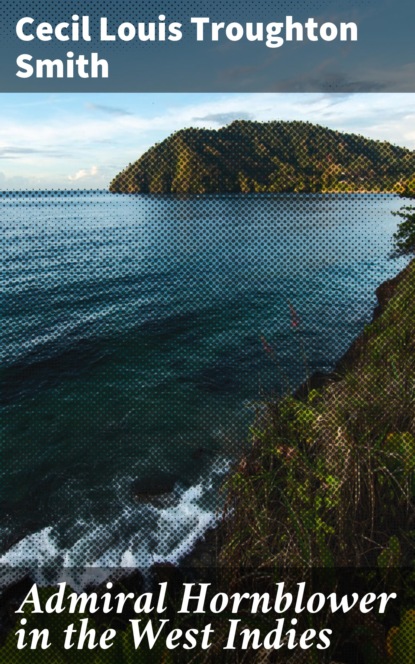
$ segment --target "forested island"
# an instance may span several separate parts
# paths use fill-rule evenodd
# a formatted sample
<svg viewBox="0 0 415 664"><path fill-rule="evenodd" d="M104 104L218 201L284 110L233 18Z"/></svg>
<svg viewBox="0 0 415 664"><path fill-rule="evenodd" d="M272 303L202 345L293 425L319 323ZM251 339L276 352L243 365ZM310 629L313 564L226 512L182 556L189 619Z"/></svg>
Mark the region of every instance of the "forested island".
<svg viewBox="0 0 415 664"><path fill-rule="evenodd" d="M174 194L181 195L223 193L336 192L383 192L410 193L415 191L415 151L393 145L387 142L368 139L358 135L335 131L307 122L270 122L236 121L218 130L188 128L178 131L152 147L135 162L118 174L109 185L112 193Z"/></svg>

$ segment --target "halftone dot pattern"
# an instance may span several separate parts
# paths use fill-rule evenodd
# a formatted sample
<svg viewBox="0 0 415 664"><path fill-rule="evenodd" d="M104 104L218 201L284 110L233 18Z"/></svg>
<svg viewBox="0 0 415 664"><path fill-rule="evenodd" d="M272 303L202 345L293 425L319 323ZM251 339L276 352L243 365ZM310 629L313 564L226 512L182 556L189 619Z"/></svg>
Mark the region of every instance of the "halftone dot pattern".
<svg viewBox="0 0 415 664"><path fill-rule="evenodd" d="M236 123L219 132L181 131L123 171L110 185L118 195L97 191L15 191L1 193L4 230L3 305L3 389L5 459L2 472L1 558L3 582L19 581L25 573L43 583L53 583L64 568L79 568L74 582L82 585L82 568L135 568L143 572L161 563L178 564L220 518L224 498L220 488L229 470L247 451L249 429L265 406L300 388L318 372L330 372L372 317L376 287L406 264L388 261L400 199L389 192L401 192L415 171L415 155L410 151L297 123L274 123L274 144L258 124ZM236 471L244 475L247 462L245 457Z"/></svg>

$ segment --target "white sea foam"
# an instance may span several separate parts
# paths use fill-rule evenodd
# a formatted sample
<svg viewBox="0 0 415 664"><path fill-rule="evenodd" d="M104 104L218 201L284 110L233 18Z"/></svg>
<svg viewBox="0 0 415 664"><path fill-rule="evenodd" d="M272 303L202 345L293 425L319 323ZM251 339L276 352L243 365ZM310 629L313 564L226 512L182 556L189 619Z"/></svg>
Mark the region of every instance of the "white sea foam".
<svg viewBox="0 0 415 664"><path fill-rule="evenodd" d="M209 528L215 525L217 518L216 496L218 483L230 465L226 459L217 459L206 476L188 489L176 487L173 495L161 500L158 504L147 503L135 505L123 504L117 518L108 523L91 522L86 529L84 522L78 521L81 533L77 540L66 548L59 544L59 524L49 526L22 539L0 557L0 586L8 585L13 574L15 579L28 573L39 584L54 583L67 569L66 578L77 591L87 583L104 581L111 573L111 569L134 568L146 573L154 563L179 563L182 558L191 551L195 544Z"/></svg>

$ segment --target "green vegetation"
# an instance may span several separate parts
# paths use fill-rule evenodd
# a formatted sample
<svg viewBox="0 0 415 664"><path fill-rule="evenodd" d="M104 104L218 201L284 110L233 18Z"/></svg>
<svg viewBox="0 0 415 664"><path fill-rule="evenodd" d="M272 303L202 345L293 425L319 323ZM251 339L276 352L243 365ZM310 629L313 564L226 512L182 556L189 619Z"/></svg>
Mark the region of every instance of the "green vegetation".
<svg viewBox="0 0 415 664"><path fill-rule="evenodd" d="M392 256L395 257L415 254L415 206L404 206L399 212L393 213L397 216L401 217L404 220L399 224L397 232L394 235L394 250ZM415 198L415 180L412 183L412 188L407 188L402 195L405 197Z"/></svg>
<svg viewBox="0 0 415 664"><path fill-rule="evenodd" d="M409 524L414 515L415 422L415 266L414 260L389 286L394 293L384 308L382 315L365 328L349 367L319 389L311 389L305 399L288 396L276 403L269 403L266 416L261 418L252 431L252 450L229 479L228 488L234 515L229 524L233 534L222 554L229 560L237 549L251 566L274 564L308 566L378 564L379 558L390 545L391 525L399 545L396 549L399 564L412 563L413 545Z"/></svg>
<svg viewBox="0 0 415 664"><path fill-rule="evenodd" d="M393 570L406 568L413 571L400 593L401 628L392 630L386 640L387 627L372 624L371 628L376 637L366 634L366 642L372 639L377 648L371 654L358 649L358 633L363 629L362 616L357 616L355 624L345 621L346 637L356 647L361 662L415 662L415 632L409 643L405 635L414 620L414 612L403 613L414 605L413 587L415 486L415 260L396 279L383 285L379 292L387 301L380 316L366 327L349 360L322 388L309 390L304 398L287 396L277 403L269 403L265 415L261 415L252 431L252 448L228 479L228 507L233 515L227 520L219 560L223 569L232 568L236 587L243 587L246 582L245 570L255 569L258 576L289 579L291 567L300 570L297 580L304 578L304 570L330 568L335 580L341 569L347 566L350 588L362 570L367 570L367 579L384 578ZM400 659L400 651L411 646L411 659ZM319 662L331 661L320 656Z"/></svg>
<svg viewBox="0 0 415 664"><path fill-rule="evenodd" d="M226 508L228 515L221 528L217 565L213 580L218 591L235 592L268 591L281 580L291 592L303 580L314 590L329 592L379 591L384 587L398 593L399 602L390 615L364 614L358 611L329 617L325 614L297 614L299 635L307 629L333 628L333 648L323 651L291 651L285 648L269 654L262 648L242 652L223 649L229 629L228 614L222 620L214 616L215 641L206 652L169 651L162 640L153 650L134 648L129 615L117 617L101 615L88 616L88 629L95 628L99 637L112 626L118 631L112 649L64 650L62 634L70 621L78 630L84 615L34 615L28 607L26 634L33 629L49 628L51 645L46 654L49 664L118 662L128 664L220 661L229 663L274 661L283 664L351 664L415 664L414 558L415 542L415 260L403 272L378 290L383 312L367 327L338 372L317 389L308 389L304 397L288 395L278 402L269 403L251 430L252 446L228 478ZM45 662L45 651L16 650L16 632L20 623L13 623L0 648L0 662ZM275 615L256 616L242 613L241 626L266 632L275 629ZM186 628L193 625L193 616L178 616L173 604L169 610L173 627ZM43 602L57 589L41 589ZM302 334L297 324L295 334ZM299 339L301 355L304 347Z"/></svg>
<svg viewBox="0 0 415 664"><path fill-rule="evenodd" d="M143 156L116 176L110 185L110 191L117 193L181 194L275 192L325 192L394 191L400 193L415 189L415 152L388 143L371 140L355 135L342 133L304 122L259 122L237 121L219 130L187 129L176 132L162 142L149 149Z"/></svg>

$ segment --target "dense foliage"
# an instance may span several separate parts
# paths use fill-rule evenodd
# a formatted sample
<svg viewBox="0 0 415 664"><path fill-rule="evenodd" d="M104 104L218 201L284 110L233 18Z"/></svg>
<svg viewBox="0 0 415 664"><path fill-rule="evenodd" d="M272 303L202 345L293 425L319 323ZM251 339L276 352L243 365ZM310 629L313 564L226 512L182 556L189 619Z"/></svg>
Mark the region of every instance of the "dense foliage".
<svg viewBox="0 0 415 664"><path fill-rule="evenodd" d="M112 192L127 193L185 194L270 192L393 191L400 193L415 186L415 152L384 142L370 140L357 135L342 133L304 122L259 122L237 121L219 130L187 129L176 132L159 144L152 147L139 159L116 176L109 187Z"/></svg>
<svg viewBox="0 0 415 664"><path fill-rule="evenodd" d="M395 215L400 217L404 220L400 222L397 232L393 235L394 244L394 248L392 256L396 257L415 254L415 206L403 206L399 212L394 213ZM406 188L402 195L411 198L415 198L415 179L410 183L412 186Z"/></svg>
<svg viewBox="0 0 415 664"><path fill-rule="evenodd" d="M399 570L409 569L410 575L399 589L400 611L411 609L401 620L401 628L391 627L373 618L371 625L365 624L361 614L336 626L339 643L347 641L349 652L336 652L335 662L391 663L415 660L415 612L413 608L413 581L415 497L415 364L414 357L415 325L415 260L399 276L382 286L383 311L365 330L342 369L320 388L310 389L304 397L288 396L277 402L271 402L252 430L252 448L228 479L228 505L231 516L225 524L226 530L219 561L223 568L234 570L235 587L242 588L247 584L245 570L256 570L257 578L288 579L292 567L293 583L302 580L307 569L327 569L327 576L342 584L341 569L347 569L347 582L351 588L364 569L369 586L376 587L375 581L394 573L394 583L398 582ZM299 662L332 662L331 654ZM265 661L251 653L250 663ZM281 656L278 662L295 661ZM409 659L401 657L405 646Z"/></svg>

